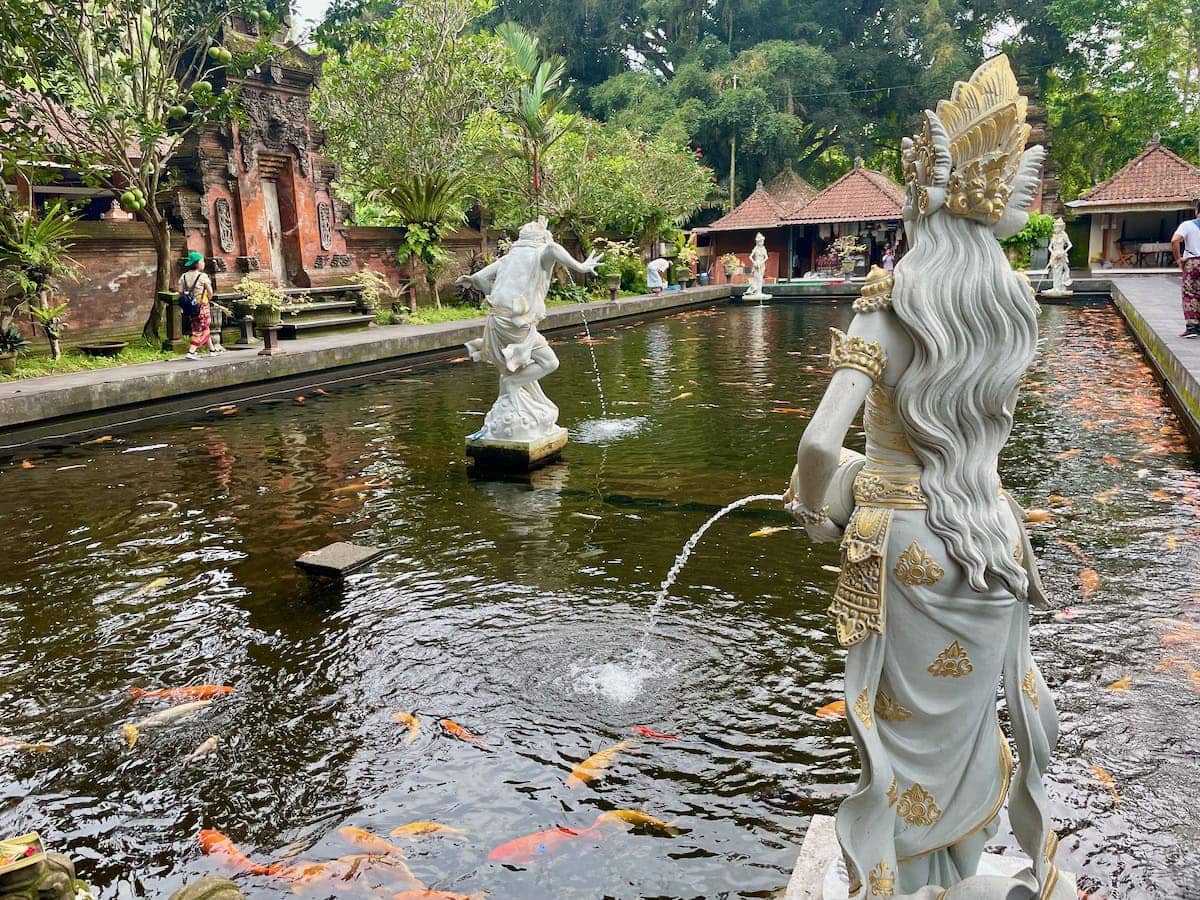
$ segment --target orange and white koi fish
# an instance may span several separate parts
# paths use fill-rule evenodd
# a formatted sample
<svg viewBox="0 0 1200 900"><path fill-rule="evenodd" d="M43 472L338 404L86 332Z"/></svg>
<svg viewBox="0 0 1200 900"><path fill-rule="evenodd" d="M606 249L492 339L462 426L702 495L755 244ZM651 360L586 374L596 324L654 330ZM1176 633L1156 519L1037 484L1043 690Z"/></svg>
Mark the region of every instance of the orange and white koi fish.
<svg viewBox="0 0 1200 900"><path fill-rule="evenodd" d="M186 768L189 764L205 757L215 751L219 743L219 736L212 736L203 742L190 754L181 762L181 768Z"/></svg>
<svg viewBox="0 0 1200 900"><path fill-rule="evenodd" d="M627 739L594 754L575 766L566 782L568 787L574 787L594 781L601 777L602 772L611 766L618 754L637 745L637 740Z"/></svg>
<svg viewBox="0 0 1200 900"><path fill-rule="evenodd" d="M675 741L679 739L675 736L662 733L645 726L635 726L630 730L635 734L654 739L668 741Z"/></svg>
<svg viewBox="0 0 1200 900"><path fill-rule="evenodd" d="M430 821L419 821L396 827L390 833L391 837L419 837L437 834L447 834L457 836L464 836L468 833L463 830L439 823Z"/></svg>
<svg viewBox="0 0 1200 900"><path fill-rule="evenodd" d="M846 704L844 700L836 700L822 707L816 711L815 716L823 718L844 718L846 715Z"/></svg>
<svg viewBox="0 0 1200 900"><path fill-rule="evenodd" d="M406 726L407 732L403 742L409 744L415 740L421 729L419 719L413 714L402 712L397 712L392 715L396 721Z"/></svg>
<svg viewBox="0 0 1200 900"><path fill-rule="evenodd" d="M173 703L192 701L210 700L230 694L235 691L235 687L224 685L205 684L186 687L157 689L149 690L136 687L130 687L129 691L134 700L161 700Z"/></svg>
<svg viewBox="0 0 1200 900"><path fill-rule="evenodd" d="M137 742L141 731L150 728L166 725L190 716L202 710L210 704L213 700L200 700L165 709L151 715L135 723L126 723L120 727L120 733L124 739L128 748L132 749Z"/></svg>
<svg viewBox="0 0 1200 900"><path fill-rule="evenodd" d="M443 731L450 736L462 741L473 744L481 749L486 750L490 749L487 744L464 727L449 719L441 719L439 725Z"/></svg>
<svg viewBox="0 0 1200 900"><path fill-rule="evenodd" d="M678 833L674 827L652 816L635 810L616 810L600 814L590 827L578 830L565 827L549 829L520 837L494 848L488 855L488 861L510 864L527 864L542 856L553 853L564 845L580 838L604 839L605 833L602 826L609 824L636 827L650 827L672 836Z"/></svg>

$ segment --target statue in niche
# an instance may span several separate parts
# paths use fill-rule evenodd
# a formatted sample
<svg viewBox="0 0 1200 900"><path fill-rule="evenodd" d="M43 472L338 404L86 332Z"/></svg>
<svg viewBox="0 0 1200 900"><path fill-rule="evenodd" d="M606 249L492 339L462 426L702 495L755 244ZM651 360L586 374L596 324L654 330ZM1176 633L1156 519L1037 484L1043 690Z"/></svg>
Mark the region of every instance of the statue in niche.
<svg viewBox="0 0 1200 900"><path fill-rule="evenodd" d="M581 264L551 237L544 218L521 227L518 239L505 255L477 273L461 277L456 284L477 290L487 295L488 315L483 336L465 344L473 360L491 363L500 373L500 395L486 417L483 428L471 438L510 442L534 442L557 433L558 408L541 389L539 382L559 367L557 356L537 328L547 314L546 299L556 263L580 274L593 274L601 258L593 253Z"/></svg>
<svg viewBox="0 0 1200 900"><path fill-rule="evenodd" d="M772 297L764 293L763 288L765 277L765 269L769 256L765 246L765 236L761 233L757 233L755 241L755 246L750 253L749 258L752 265L752 273L748 288L743 299L764 300Z"/></svg>
<svg viewBox="0 0 1200 900"><path fill-rule="evenodd" d="M1019 384L1036 352L1037 308L1030 283L1012 270L998 242L1025 226L1045 149L1027 146L1026 105L1005 56L986 62L925 117L923 134L902 144L908 198L903 218L911 248L892 273L873 271L847 333L833 329L830 386L798 446L796 470L784 502L814 541L841 540L842 567L831 608L839 641L847 650L844 702L862 770L857 786L837 811L836 826L851 897L972 900L1074 899L1070 876L1061 877L1054 860L1057 846L1042 780L1058 735L1057 714L1029 645L1029 606L1047 604L1019 507L999 482L998 457L1010 435ZM996 874L982 854L1007 796L1012 828L1029 861L1016 875ZM865 402L866 460L841 449L846 433ZM1019 768L996 716L996 689L1002 680ZM849 497L840 492L847 466L858 466Z"/></svg>
<svg viewBox="0 0 1200 900"><path fill-rule="evenodd" d="M1049 242L1049 274L1052 281L1052 289L1043 293L1048 297L1072 297L1070 271L1069 252L1073 246L1067 234L1064 220L1060 217L1055 221L1052 235Z"/></svg>

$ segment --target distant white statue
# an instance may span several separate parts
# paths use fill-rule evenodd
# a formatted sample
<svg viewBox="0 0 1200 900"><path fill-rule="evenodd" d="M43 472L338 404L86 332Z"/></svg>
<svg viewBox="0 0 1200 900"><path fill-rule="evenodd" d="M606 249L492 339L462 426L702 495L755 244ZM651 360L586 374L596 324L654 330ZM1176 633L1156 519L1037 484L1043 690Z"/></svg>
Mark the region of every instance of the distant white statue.
<svg viewBox="0 0 1200 900"><path fill-rule="evenodd" d="M1054 222L1054 230L1049 242L1049 272L1052 282L1052 289L1043 293L1049 297L1066 297L1074 295L1069 289L1072 283L1070 276L1069 252L1073 246L1067 234L1064 220L1060 217Z"/></svg>
<svg viewBox="0 0 1200 900"><path fill-rule="evenodd" d="M592 274L601 258L594 254L580 264L554 240L543 219L522 226L518 239L505 255L477 273L461 277L457 283L485 293L489 308L483 336L465 344L473 360L491 363L500 373L500 395L487 415L482 429L470 439L529 443L543 440L559 433L557 406L547 397L538 382L558 368L559 360L537 327L547 314L546 299L556 263L580 274Z"/></svg>
<svg viewBox="0 0 1200 900"><path fill-rule="evenodd" d="M755 246L750 253L749 258L752 265L752 273L749 285L743 299L758 300L771 299L771 295L765 294L763 288L765 277L765 270L769 255L765 247L765 236L761 233L757 233L755 241Z"/></svg>
<svg viewBox="0 0 1200 900"><path fill-rule="evenodd" d="M841 540L842 566L830 611L846 656L844 691L848 722L862 768L857 786L837 811L836 832L848 873L839 896L920 900L1074 900L1071 878L1055 867L1057 845L1043 781L1059 731L1054 702L1029 649L1030 606L1046 603L1021 510L1001 485L997 458L1009 439L1018 389L1037 349L1037 308L1029 281L1012 270L997 240L1019 232L1038 183L1044 148L1027 146L1026 105L1005 56L987 62L924 117L924 133L902 145L908 196L903 218L911 248L891 273L873 269L847 333L833 329L830 386L800 443L786 503L814 541ZM1010 825L1026 857L1004 874L980 861L1007 798ZM843 440L865 401L866 459L843 450ZM1002 681L1017 765L997 717L996 691ZM847 497L845 470L858 467Z"/></svg>

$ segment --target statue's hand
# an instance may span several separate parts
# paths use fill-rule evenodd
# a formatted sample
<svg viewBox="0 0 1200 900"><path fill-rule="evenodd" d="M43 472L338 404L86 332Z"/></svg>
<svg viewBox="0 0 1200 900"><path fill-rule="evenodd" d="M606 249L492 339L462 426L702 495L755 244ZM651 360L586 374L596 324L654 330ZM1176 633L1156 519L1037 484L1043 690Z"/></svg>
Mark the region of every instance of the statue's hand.
<svg viewBox="0 0 1200 900"><path fill-rule="evenodd" d="M588 257L581 265L581 270L587 274L594 274L598 266L603 261L603 254L598 254L593 252Z"/></svg>
<svg viewBox="0 0 1200 900"><path fill-rule="evenodd" d="M843 529L838 526L831 520L827 518L814 525L807 525L806 528L810 541L814 543L826 543L838 541L840 542L843 536Z"/></svg>
<svg viewBox="0 0 1200 900"><path fill-rule="evenodd" d="M455 286L460 288L469 289L476 289L476 285L473 276L469 275L464 275L455 280Z"/></svg>

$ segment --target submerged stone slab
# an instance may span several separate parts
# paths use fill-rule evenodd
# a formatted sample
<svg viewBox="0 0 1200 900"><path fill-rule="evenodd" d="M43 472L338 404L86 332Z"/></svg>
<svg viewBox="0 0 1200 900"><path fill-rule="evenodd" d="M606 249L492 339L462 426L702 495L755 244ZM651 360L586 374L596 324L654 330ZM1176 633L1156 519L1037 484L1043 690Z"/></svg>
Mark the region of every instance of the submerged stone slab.
<svg viewBox="0 0 1200 900"><path fill-rule="evenodd" d="M814 816L806 833L796 865L783 900L848 900L848 881L836 835L834 816ZM1003 856L986 852L980 863L978 874L1013 876L1028 864L1022 856ZM1075 894L1076 879L1073 874L1060 871L1060 882L1069 886L1071 897Z"/></svg>
<svg viewBox="0 0 1200 900"><path fill-rule="evenodd" d="M502 441L491 439L469 437L466 442L466 454L473 460L476 469L493 469L503 471L529 471L548 464L559 458L568 441L568 431L564 428L559 428L547 436L533 441Z"/></svg>
<svg viewBox="0 0 1200 900"><path fill-rule="evenodd" d="M337 578L346 576L364 567L385 553L383 549L362 546L344 542L337 542L315 551L310 551L300 556L294 563L297 567L309 574Z"/></svg>

